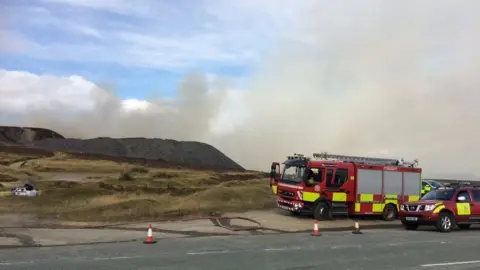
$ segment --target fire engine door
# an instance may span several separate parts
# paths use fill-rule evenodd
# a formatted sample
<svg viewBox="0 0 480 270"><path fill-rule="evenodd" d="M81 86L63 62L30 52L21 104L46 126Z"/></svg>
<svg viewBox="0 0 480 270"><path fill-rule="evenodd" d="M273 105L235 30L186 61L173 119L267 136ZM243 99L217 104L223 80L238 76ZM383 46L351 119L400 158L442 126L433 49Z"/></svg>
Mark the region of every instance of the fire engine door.
<svg viewBox="0 0 480 270"><path fill-rule="evenodd" d="M332 169L333 170L331 176L327 170L327 178L328 182L327 183L327 187L330 189L335 189L337 190L341 187L347 182L348 178L348 169L346 168L337 168L339 167Z"/></svg>
<svg viewBox="0 0 480 270"><path fill-rule="evenodd" d="M328 190L336 190L339 188L336 188L334 184L335 168L328 168L326 171L325 181L325 185Z"/></svg>
<svg viewBox="0 0 480 270"><path fill-rule="evenodd" d="M270 186L274 194L277 195L277 182L280 178L281 176L280 169L280 165L278 162L274 162L271 164L270 179Z"/></svg>

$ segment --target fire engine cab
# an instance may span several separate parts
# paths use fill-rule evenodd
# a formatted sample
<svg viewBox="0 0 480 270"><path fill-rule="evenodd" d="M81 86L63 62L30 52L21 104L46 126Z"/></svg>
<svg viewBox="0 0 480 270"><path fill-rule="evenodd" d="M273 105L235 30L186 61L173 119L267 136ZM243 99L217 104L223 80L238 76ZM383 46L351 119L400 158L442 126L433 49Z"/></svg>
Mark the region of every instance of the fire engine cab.
<svg viewBox="0 0 480 270"><path fill-rule="evenodd" d="M442 187L428 193L418 201L404 203L401 207L399 214L399 218L407 230L416 230L421 225L432 225L436 227L437 231L442 232L450 232L455 225L462 229L468 229L471 225L480 223L480 188L464 185L454 185L449 187Z"/></svg>
<svg viewBox="0 0 480 270"><path fill-rule="evenodd" d="M277 206L294 214L307 213L312 214L318 220L330 220L336 215L382 215L384 220L390 221L396 219L399 208L403 203L419 200L421 187L421 169L416 167L419 161L407 162L403 160L328 154L329 153L313 153L313 159L300 154L289 155L281 168L280 163L276 162L271 163L270 183L273 193L277 195Z"/></svg>

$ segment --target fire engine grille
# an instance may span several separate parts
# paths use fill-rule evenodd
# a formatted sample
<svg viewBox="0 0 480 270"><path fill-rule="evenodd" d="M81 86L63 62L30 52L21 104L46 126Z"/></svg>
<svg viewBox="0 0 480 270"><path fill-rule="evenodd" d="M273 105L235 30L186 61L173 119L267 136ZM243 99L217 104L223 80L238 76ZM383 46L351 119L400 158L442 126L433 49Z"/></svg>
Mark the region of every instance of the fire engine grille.
<svg viewBox="0 0 480 270"><path fill-rule="evenodd" d="M280 190L277 192L281 195L289 197L294 197L294 193L289 191L281 190Z"/></svg>

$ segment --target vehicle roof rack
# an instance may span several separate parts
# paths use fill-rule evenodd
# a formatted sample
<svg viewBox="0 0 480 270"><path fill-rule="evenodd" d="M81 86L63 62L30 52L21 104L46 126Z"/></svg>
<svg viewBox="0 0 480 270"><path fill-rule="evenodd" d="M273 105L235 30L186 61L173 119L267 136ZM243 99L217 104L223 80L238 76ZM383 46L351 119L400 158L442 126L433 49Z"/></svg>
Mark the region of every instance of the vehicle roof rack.
<svg viewBox="0 0 480 270"><path fill-rule="evenodd" d="M418 160L417 159L411 162L406 161L402 159L398 160L399 159L379 158L368 157L356 156L349 156L345 155L329 154L326 152L319 153L313 153L313 157L318 160L334 160L346 162L351 162L368 164L398 166L415 168L418 164Z"/></svg>
<svg viewBox="0 0 480 270"><path fill-rule="evenodd" d="M290 160L303 160L308 161L312 158L308 157L306 157L302 154L299 154L295 153L293 155L289 156L287 156L287 159Z"/></svg>
<svg viewBox="0 0 480 270"><path fill-rule="evenodd" d="M445 184L446 187L454 188L465 187L478 187L478 183L477 185L470 183L472 182L464 181L457 181L459 182L454 182Z"/></svg>

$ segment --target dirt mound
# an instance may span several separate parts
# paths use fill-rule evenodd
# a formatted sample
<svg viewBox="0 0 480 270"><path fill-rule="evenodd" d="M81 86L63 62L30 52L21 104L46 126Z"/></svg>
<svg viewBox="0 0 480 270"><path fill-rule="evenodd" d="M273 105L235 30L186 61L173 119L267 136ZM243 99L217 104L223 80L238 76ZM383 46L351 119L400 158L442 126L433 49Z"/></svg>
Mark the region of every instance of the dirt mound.
<svg viewBox="0 0 480 270"><path fill-rule="evenodd" d="M243 170L243 168L212 146L204 143L196 142L182 142L171 140L157 139L135 138L116 139L112 138L96 138L87 140L75 139L49 139L33 142L31 146L55 151L59 151L73 153L101 154L115 157L140 158L151 160L160 160L180 164L189 164L215 168L219 168L235 170Z"/></svg>
<svg viewBox="0 0 480 270"><path fill-rule="evenodd" d="M4 126L0 126L0 145L26 145L34 142L40 140L51 138L56 138L63 139L63 136L53 131L48 129L28 127L20 127Z"/></svg>
<svg viewBox="0 0 480 270"><path fill-rule="evenodd" d="M39 156L53 156L56 151L69 153L81 159L102 159L155 167L167 167L178 166L186 168L244 171L242 167L212 146L201 142L179 141L164 139L128 138L117 139L113 138L75 139L65 138L61 135L51 130L38 128L4 127L0 127L0 151Z"/></svg>

